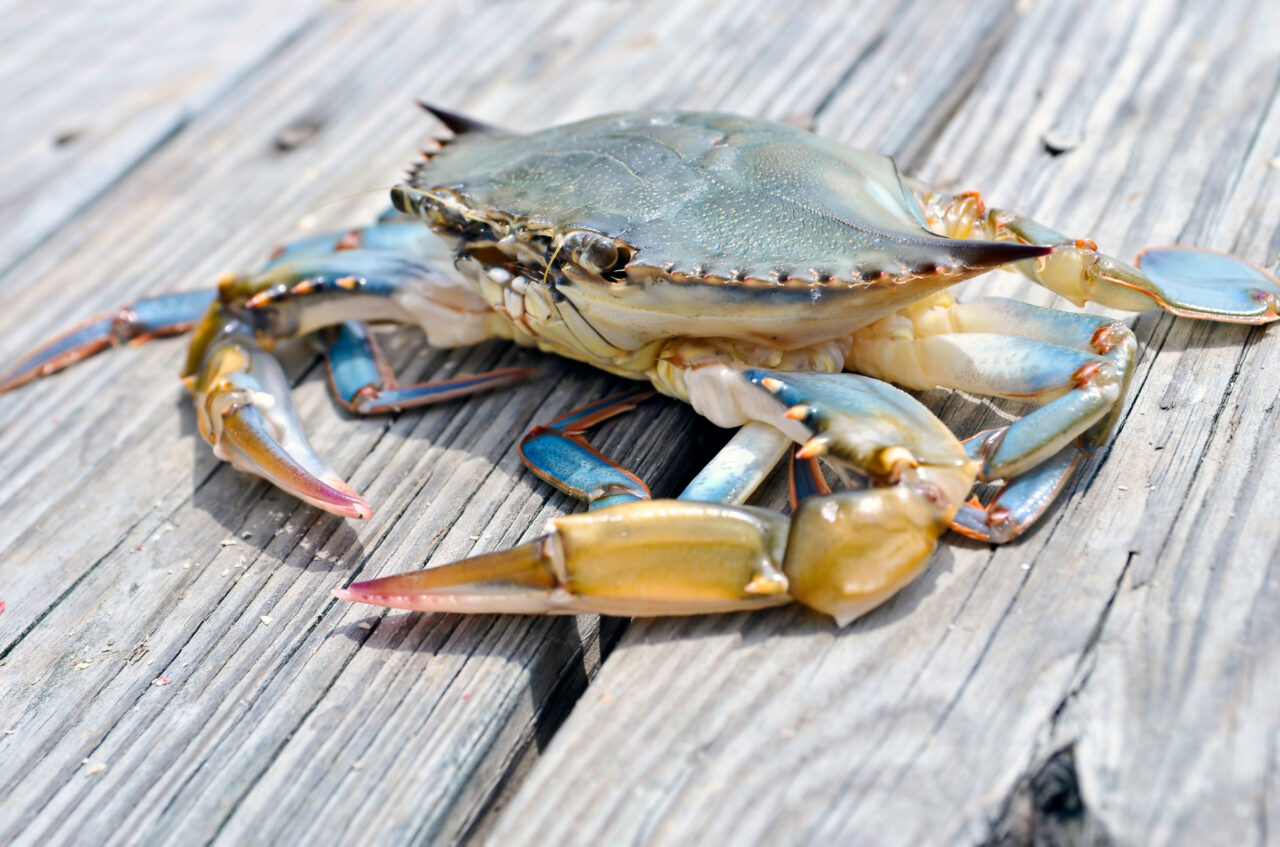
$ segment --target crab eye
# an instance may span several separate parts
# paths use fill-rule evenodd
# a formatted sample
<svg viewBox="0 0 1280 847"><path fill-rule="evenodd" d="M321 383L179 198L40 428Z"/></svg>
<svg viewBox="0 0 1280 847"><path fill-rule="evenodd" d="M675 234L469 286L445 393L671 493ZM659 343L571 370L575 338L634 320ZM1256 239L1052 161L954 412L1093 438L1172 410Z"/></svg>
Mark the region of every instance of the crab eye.
<svg viewBox="0 0 1280 847"><path fill-rule="evenodd" d="M573 262L587 271L602 275L614 268L618 260L618 248L613 240L591 231L580 230L567 233L562 242L562 248L566 251Z"/></svg>

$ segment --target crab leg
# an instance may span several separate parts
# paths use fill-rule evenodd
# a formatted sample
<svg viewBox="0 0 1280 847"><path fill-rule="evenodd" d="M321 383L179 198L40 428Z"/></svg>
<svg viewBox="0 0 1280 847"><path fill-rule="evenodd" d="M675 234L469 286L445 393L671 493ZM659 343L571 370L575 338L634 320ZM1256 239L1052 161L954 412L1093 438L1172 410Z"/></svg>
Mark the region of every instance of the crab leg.
<svg viewBox="0 0 1280 847"><path fill-rule="evenodd" d="M196 400L197 421L201 434L212 446L215 454L241 471L260 476L293 495L324 510L347 517L367 519L373 511L314 451L305 435L292 402L290 386L277 360L259 347L250 327L221 304L215 304L206 314L192 347L192 357L198 364L183 380Z"/></svg>
<svg viewBox="0 0 1280 847"><path fill-rule="evenodd" d="M1037 522L1061 494L1087 454L1075 445L1069 445L1045 461L1004 485L988 505L984 506L974 496L961 507L950 525L952 529L975 540L1002 543L1015 539ZM993 431L986 431L967 441L966 446L974 445L979 449L969 451L976 459L981 459L980 449Z"/></svg>
<svg viewBox="0 0 1280 847"><path fill-rule="evenodd" d="M521 440L518 451L526 466L537 476L562 491L588 504L589 508L596 509L627 502L651 499L651 493L643 481L591 447L583 436L588 429L607 419L628 411L655 394L648 386L619 393L568 413L547 424L534 427Z"/></svg>
<svg viewBox="0 0 1280 847"><path fill-rule="evenodd" d="M431 381L402 386L398 384L370 329L362 322L348 321L333 330L326 346L326 354L331 388L336 399L349 410L358 414L370 415L439 403L521 381L534 373L532 368L504 368L447 380Z"/></svg>
<svg viewBox="0 0 1280 847"><path fill-rule="evenodd" d="M737 505L745 503L793 443L791 438L768 424L757 422L751 422L744 425L721 450L686 487L678 497L685 500L715 502Z"/></svg>
<svg viewBox="0 0 1280 847"><path fill-rule="evenodd" d="M228 275L220 281L219 295L224 302L242 305L260 336L275 339L296 336L351 320L382 321L422 325L432 346L460 346L491 337L485 317L489 309L456 272L405 254L375 250L351 249L282 261L254 274Z"/></svg>
<svg viewBox="0 0 1280 847"><path fill-rule="evenodd" d="M1073 239L1023 216L1001 209L987 209L977 192L947 195L916 185L913 190L934 230L955 238L1007 241L1055 247L1052 255L1016 263L1010 267L1080 306L1090 301L1123 311L1144 311L1156 306L1178 316L1229 322L1266 323L1280 318L1280 282L1266 272L1234 256L1202 248L1184 247L1149 248L1139 255L1136 267L1100 253L1094 241Z"/></svg>
<svg viewBox="0 0 1280 847"><path fill-rule="evenodd" d="M52 374L110 347L126 343L142 344L153 338L184 333L192 329L220 292L213 289L153 296L125 306L116 311L92 317L44 344L0 376L0 394L34 379ZM397 252L413 257L417 267L430 267L432 278L451 276L435 269L452 265L452 257L445 246L420 221L388 220L372 226L304 238L279 247L258 275L225 277L220 286L243 290L266 287L288 280L304 281L276 267L307 259L311 263L292 266L305 269L324 265L323 255L359 248ZM383 269L374 261L341 262L342 269L369 272ZM410 315L406 319L416 324L417 319Z"/></svg>
<svg viewBox="0 0 1280 847"><path fill-rule="evenodd" d="M971 439L967 446L970 456L982 462L979 480L1021 481L1003 490L979 522L967 504L957 530L998 543L1015 538L1047 509L1078 465L1083 452L1104 444L1113 427L1137 359L1136 341L1126 325L1108 318L1060 312L1002 298L986 298L957 305L945 291L855 333L848 367L918 390L944 387L1044 404L1017 422Z"/></svg>
<svg viewBox="0 0 1280 847"><path fill-rule="evenodd" d="M416 219L397 219L384 221L371 226L325 233L301 238L276 248L264 269L286 262L352 249L362 249L398 252L447 265L453 262L443 243L426 226Z"/></svg>
<svg viewBox="0 0 1280 847"><path fill-rule="evenodd" d="M774 512L751 507L679 499L631 502L552 520L548 533L523 546L431 569L358 583L335 593L343 599L405 609L466 612L566 613L590 612L643 616L692 614L764 607L796 599L846 623L885 600L917 575L972 483L975 465L942 424L908 395L878 381L850 374L783 373L718 366L702 385L717 385L732 396L721 398L721 411L736 405L741 423L755 421L718 456L715 469L690 488L694 492L715 490L734 500L778 458L785 440L803 440L805 457L825 453L870 477L874 487L804 500L791 522ZM765 425L785 435L786 439L765 435Z"/></svg>
<svg viewBox="0 0 1280 847"><path fill-rule="evenodd" d="M156 337L183 333L191 329L216 296L215 290L199 291L161 295L137 301L114 312L95 316L41 346L0 376L0 394L37 378L54 373L110 347L129 342L138 345Z"/></svg>

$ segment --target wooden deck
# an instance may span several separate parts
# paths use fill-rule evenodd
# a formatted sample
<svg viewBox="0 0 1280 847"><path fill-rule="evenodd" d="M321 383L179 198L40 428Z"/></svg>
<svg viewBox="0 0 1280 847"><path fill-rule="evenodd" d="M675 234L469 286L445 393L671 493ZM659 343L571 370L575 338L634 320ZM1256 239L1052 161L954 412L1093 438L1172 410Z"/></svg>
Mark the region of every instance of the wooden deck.
<svg viewBox="0 0 1280 847"><path fill-rule="evenodd" d="M1151 312L1130 319L1145 348L1122 430L1035 533L1001 549L948 536L923 579L845 631L803 609L654 622L383 613L330 598L341 583L511 545L574 505L523 471L513 446L521 430L617 387L617 380L567 363L520 389L384 419L356 420L334 409L314 358L300 350L288 363L316 445L377 509L364 525L320 514L214 460L175 377L184 345L171 341L109 354L0 399L0 844L399 844L490 840L496 844L1256 844L1280 839L1280 416L1280 331L1198 323ZM433 126L410 102L417 95L513 127L533 128L608 110L654 106L722 109L810 123L822 134L894 154L906 170L941 184L972 188L1125 257L1146 244L1179 241L1231 250L1273 270L1280 259L1280 8L1273 0L869 2L350 2L211 0L99 4L94 9L0 1L0 363L72 321L155 291L204 287L223 270L252 266L270 245L300 233L366 219ZM670 495L724 436L675 402L655 402L603 429L599 443ZM393 365L413 378L544 359L500 344L435 353L410 332L391 341ZM924 399L963 434L1001 420L1004 407L939 392ZM1051 295L1006 275L968 284L1049 304Z"/></svg>

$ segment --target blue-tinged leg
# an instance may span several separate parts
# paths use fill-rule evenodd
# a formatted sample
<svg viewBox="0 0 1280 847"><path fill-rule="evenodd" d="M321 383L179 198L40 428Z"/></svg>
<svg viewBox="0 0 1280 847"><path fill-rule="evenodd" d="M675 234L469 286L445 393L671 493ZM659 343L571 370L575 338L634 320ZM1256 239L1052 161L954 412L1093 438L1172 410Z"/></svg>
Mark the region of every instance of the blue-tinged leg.
<svg viewBox="0 0 1280 847"><path fill-rule="evenodd" d="M216 291L206 290L162 295L137 301L114 312L95 316L45 344L16 364L0 377L0 393L13 389L35 379L58 371L108 348L128 342L141 344L155 337L184 333L191 329L216 296Z"/></svg>
<svg viewBox="0 0 1280 847"><path fill-rule="evenodd" d="M961 506L951 524L952 529L973 539L993 543L1004 543L1015 539L1041 518L1059 496L1087 454L1075 444L1066 447L1050 458L1003 486L990 503L984 506L974 497ZM982 433L965 442L971 457L981 460L981 447L988 433Z"/></svg>
<svg viewBox="0 0 1280 847"><path fill-rule="evenodd" d="M1267 323L1280 317L1280 281L1261 269L1235 256L1203 248L1176 246L1147 248L1138 255L1136 265L1151 282L1156 293L1154 297L1163 309L1179 316L1245 323Z"/></svg>
<svg viewBox="0 0 1280 847"><path fill-rule="evenodd" d="M33 379L51 374L109 347L127 342L142 343L155 337L185 333L197 323L201 314L220 294L225 300L245 302L257 295L264 303L287 298L292 287L321 294L305 304L312 307L306 315L317 326L341 321L342 317L399 320L417 324L420 320L411 307L402 309L399 298L421 301L448 288L447 305L462 304L465 342L484 333L472 311L483 304L476 295L462 291L450 271L453 259L446 246L421 222L390 219L374 226L301 239L281 247L258 273L225 276L218 290L159 295L136 302L113 313L96 316L48 342L0 376L0 392L11 390ZM291 301L286 307L264 308L256 315L255 328L265 336L280 337L308 331L301 321L291 319L301 310ZM367 314L348 311L340 317L325 312L335 298L323 296L337 290L345 298L358 294L354 307L366 307ZM359 283L351 287L347 278L359 278Z"/></svg>
<svg viewBox="0 0 1280 847"><path fill-rule="evenodd" d="M627 411L655 394L646 386L619 393L573 411L547 424L534 427L522 440L518 449L522 460L535 475L564 492L587 503L592 510L627 502L652 499L649 489L639 478L602 455L588 444L583 435L588 429L605 420Z"/></svg>
<svg viewBox="0 0 1280 847"><path fill-rule="evenodd" d="M286 262L323 255L344 250L357 249L388 251L451 264L452 259L443 243L421 220L398 218L385 221L371 226L331 232L301 238L276 248L262 269L267 269Z"/></svg>
<svg viewBox="0 0 1280 847"><path fill-rule="evenodd" d="M348 321L335 328L328 343L326 352L331 386L335 397L350 411L365 415L378 414L442 402L522 381L535 373L531 368L506 368L444 380L402 386L398 384L368 327L360 322Z"/></svg>
<svg viewBox="0 0 1280 847"><path fill-rule="evenodd" d="M792 509L796 509L801 501L810 497L830 495L832 491L828 485L816 458L798 459L794 450L789 457L789 497Z"/></svg>
<svg viewBox="0 0 1280 847"><path fill-rule="evenodd" d="M1121 410L1123 399L1137 359L1137 345L1131 331L1122 323L1098 316L1067 313L1000 298L987 298L957 305L942 298L921 312L906 314L917 335L909 338L900 325L891 337L873 326L856 334L850 361L852 367L919 390L943 387L1043 404L1014 424L977 435L965 445L970 455L981 462L980 481L1003 481L1008 485L986 509L985 530L979 530L972 500L956 530L975 538L999 542L1013 540L1043 514L1062 490L1086 453L1107 441Z"/></svg>
<svg viewBox="0 0 1280 847"><path fill-rule="evenodd" d="M272 338L292 337L349 321L390 322L420 326L432 347L467 346L493 337L495 329L493 312L480 295L449 263L429 261L401 253L363 249L350 249L313 256L302 256L278 263L255 274L230 275L220 282L220 299L243 311L261 336Z"/></svg>
<svg viewBox="0 0 1280 847"><path fill-rule="evenodd" d="M751 422L741 427L735 435L686 487L678 499L738 505L745 502L762 482L792 444L792 439L767 423Z"/></svg>

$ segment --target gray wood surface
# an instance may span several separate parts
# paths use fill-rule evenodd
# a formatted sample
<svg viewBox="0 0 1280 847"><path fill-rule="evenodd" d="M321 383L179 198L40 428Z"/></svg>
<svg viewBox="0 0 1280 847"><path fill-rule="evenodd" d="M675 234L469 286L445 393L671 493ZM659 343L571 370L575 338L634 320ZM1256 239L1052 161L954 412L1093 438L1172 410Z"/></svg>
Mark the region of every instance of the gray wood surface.
<svg viewBox="0 0 1280 847"><path fill-rule="evenodd" d="M426 616L338 604L327 592L343 582L511 545L573 505L522 470L513 446L521 430L613 389L616 380L568 363L513 391L384 419L356 420L336 411L307 350L285 352L315 444L376 507L364 525L324 516L215 461L176 382L180 341L116 351L0 400L0 732L0 843L722 843L1267 843L1276 831L1280 556L1277 332L1179 321L1154 312L1130 319L1145 347L1123 428L1036 532L999 550L949 537L922 580L845 631L802 609L677 621ZM0 112L0 363L72 321L148 293L205 286L224 269L250 266L282 238L367 218L432 126L409 102L420 95L500 124L531 128L612 109L651 106L719 108L813 124L822 134L889 152L921 178L971 189L1127 256L1143 245L1178 240L1231 250L1273 269L1280 257L1280 11L1273 2L765 2L294 3L129 4L71 15L36 4L6 4L0 17ZM655 401L603 428L596 442L671 494L724 436L675 403ZM492 343L468 351L430 352L413 333L387 336L394 365L409 379L545 358ZM939 392L924 399L965 435L1017 409ZM1052 296L1010 276L970 282L962 295L998 292L1052 304Z"/></svg>

